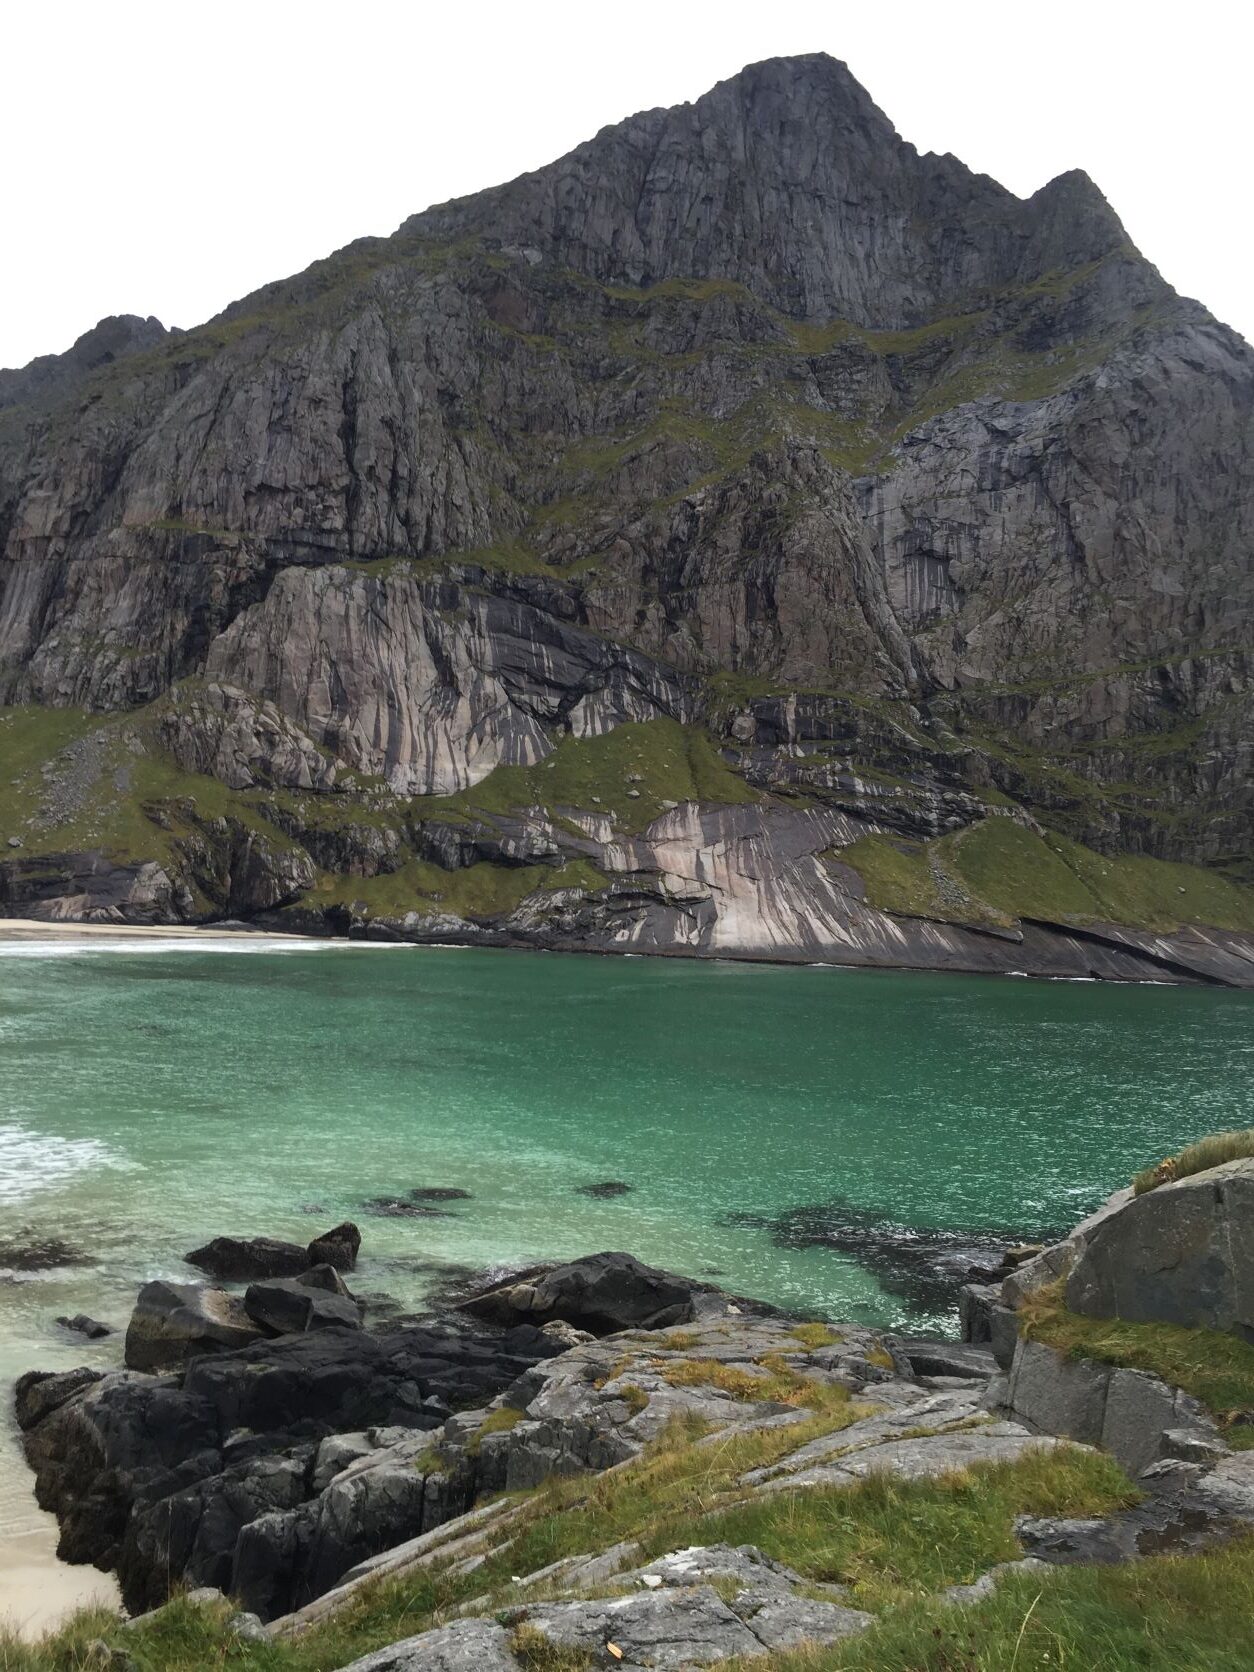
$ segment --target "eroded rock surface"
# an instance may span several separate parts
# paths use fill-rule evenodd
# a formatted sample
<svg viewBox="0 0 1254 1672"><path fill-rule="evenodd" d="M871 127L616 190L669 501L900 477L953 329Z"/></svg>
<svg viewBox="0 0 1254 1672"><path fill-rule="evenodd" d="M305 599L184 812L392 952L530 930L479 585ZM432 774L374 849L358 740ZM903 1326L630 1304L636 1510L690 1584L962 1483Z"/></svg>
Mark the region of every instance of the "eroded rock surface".
<svg viewBox="0 0 1254 1672"><path fill-rule="evenodd" d="M0 703L92 710L92 729L48 754L0 862L0 910L99 921L273 920L322 933L1125 978L1254 984L1254 942L1234 916L1204 905L1124 924L1105 902L1014 920L977 908L955 882L883 911L836 851L871 833L922 844L1004 815L1114 851L1249 867L1254 363L1248 345L1162 282L1089 179L1070 172L1024 201L950 157L919 156L840 64L819 55L755 64L688 106L636 115L519 181L414 216L390 239L365 239L184 334L133 317L103 322L68 353L0 376ZM468 791L502 767L546 768L560 745L650 720L706 729L735 789L700 778L685 795L600 783L571 806L540 788L467 807L415 808L411 799ZM451 903L416 865L560 868L591 866L484 913ZM363 881L404 873L395 895L326 888L323 874ZM132 810L124 855L105 827L110 790ZM658 816L628 819L620 805L634 795Z"/></svg>

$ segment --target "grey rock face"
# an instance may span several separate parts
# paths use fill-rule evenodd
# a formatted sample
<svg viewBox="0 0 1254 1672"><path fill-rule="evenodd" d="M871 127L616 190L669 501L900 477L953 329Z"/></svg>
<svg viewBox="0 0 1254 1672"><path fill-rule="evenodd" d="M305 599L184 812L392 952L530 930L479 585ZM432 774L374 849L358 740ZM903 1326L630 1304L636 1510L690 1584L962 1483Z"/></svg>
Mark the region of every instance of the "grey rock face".
<svg viewBox="0 0 1254 1672"><path fill-rule="evenodd" d="M660 1668L672 1672L687 1667L707 1666L740 1655L750 1656L761 1653L761 1641L714 1589L700 1585L679 1591L663 1591L601 1602L544 1604L526 1611L526 1623L554 1643L595 1653L603 1651L608 1641L622 1649L622 1665Z"/></svg>
<svg viewBox="0 0 1254 1672"><path fill-rule="evenodd" d="M1205 928L1136 936L1102 923L991 930L880 912L826 851L878 830L931 839L1012 803L1100 847L1210 863L1247 862L1253 797L1254 357L1244 343L1164 285L1087 178L1068 173L1024 202L956 161L916 153L839 63L817 55L755 65L688 106L631 117L544 170L422 215L242 300L200 330L168 336L155 321L106 321L65 356L0 376L0 702L143 711L147 745L181 770L272 801L243 817L147 803L154 843L120 861L79 836L54 853L38 828L0 866L0 910L37 915L154 922L287 912L292 925L372 936L1157 979L1254 982L1250 937ZM660 716L709 727L732 769L767 795L756 832L715 804L674 808L676 824L627 840L593 805L481 827L407 803L474 787L497 767L545 762L558 744ZM310 898L318 869L366 879L415 859L446 868L595 861L612 888L542 891L486 923L443 910L370 917ZM703 882L714 849L735 891Z"/></svg>
<svg viewBox="0 0 1254 1672"><path fill-rule="evenodd" d="M184 687L174 692L172 704L162 723L162 736L171 755L185 771L215 777L233 789L248 789L260 786L279 786L293 789L327 791L334 785L337 766L272 704L228 685L209 682L202 687Z"/></svg>
<svg viewBox="0 0 1254 1672"><path fill-rule="evenodd" d="M1090 1316L1165 1322L1237 1333L1254 1341L1254 1160L1238 1161L1161 1186L1129 1201L1086 1235L1066 1281L1066 1303L1072 1310Z"/></svg>
<svg viewBox="0 0 1254 1672"><path fill-rule="evenodd" d="M154 316L145 319L132 315L108 317L81 336L65 354L39 356L21 370L0 370L0 408L47 402L80 387L91 373L118 360L159 345L171 335Z"/></svg>
<svg viewBox="0 0 1254 1672"><path fill-rule="evenodd" d="M509 1633L494 1620L463 1620L394 1644L352 1662L345 1672L519 1672L519 1663L508 1648Z"/></svg>
<svg viewBox="0 0 1254 1672"><path fill-rule="evenodd" d="M313 739L354 768L384 777L401 794L440 795L467 788L499 765L532 765L552 749L546 725L559 722L576 736L595 735L627 720L685 716L692 706L681 683L650 660L510 600L481 597L450 586L421 586L400 572L382 579L338 569L312 571L288 569L277 577L264 602L241 615L210 649L207 670L269 698Z"/></svg>
<svg viewBox="0 0 1254 1672"><path fill-rule="evenodd" d="M492 227L504 244L539 246L542 255L603 279L647 286L672 276L740 281L786 313L809 318L841 317L867 325L908 325L931 314L938 302L970 289L994 288L1110 253L1123 243L1122 228L1094 186L1080 173L1061 176L1026 203L949 157L921 156L899 136L844 66L822 54L755 64L690 105L642 114L605 131L556 164L493 191L416 216L406 228L442 238ZM969 219L982 225L979 244L960 234Z"/></svg>
<svg viewBox="0 0 1254 1672"><path fill-rule="evenodd" d="M1188 1430L1202 1445L1217 1438L1214 1422L1193 1398L1144 1372L1112 1367L1089 1359L1072 1360L1042 1343L1029 1340L1018 1342L1005 1398L1008 1409L1038 1430L1104 1448L1135 1475L1162 1457L1181 1454L1181 1430Z"/></svg>

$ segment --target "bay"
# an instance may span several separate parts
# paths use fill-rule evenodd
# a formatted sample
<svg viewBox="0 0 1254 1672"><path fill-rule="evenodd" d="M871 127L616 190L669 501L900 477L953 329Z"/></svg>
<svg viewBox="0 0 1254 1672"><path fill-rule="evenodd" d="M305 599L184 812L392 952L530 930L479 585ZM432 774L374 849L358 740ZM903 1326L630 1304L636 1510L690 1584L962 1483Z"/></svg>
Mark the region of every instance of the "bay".
<svg viewBox="0 0 1254 1672"><path fill-rule="evenodd" d="M1063 1230L1141 1167L1207 1131L1254 1122L1254 1001L1223 990L1049 983L884 972L426 948L95 941L90 947L62 939L0 945L0 1375L120 1359L121 1334L88 1345L57 1329L56 1315L84 1311L123 1327L138 1283L153 1275L192 1279L180 1256L215 1234L265 1234L301 1241L348 1217L365 1237L356 1290L410 1308L456 1268L514 1264L614 1247L810 1315L930 1327L948 1321L949 1294L926 1277L937 1232L960 1267L968 1242ZM0 1450L0 1545L39 1527L13 1434ZM469 1191L436 1216L380 1216L367 1204L431 1187ZM16 1252L52 1243L55 1265L23 1271ZM627 1193L598 1198L586 1186L625 1182Z"/></svg>

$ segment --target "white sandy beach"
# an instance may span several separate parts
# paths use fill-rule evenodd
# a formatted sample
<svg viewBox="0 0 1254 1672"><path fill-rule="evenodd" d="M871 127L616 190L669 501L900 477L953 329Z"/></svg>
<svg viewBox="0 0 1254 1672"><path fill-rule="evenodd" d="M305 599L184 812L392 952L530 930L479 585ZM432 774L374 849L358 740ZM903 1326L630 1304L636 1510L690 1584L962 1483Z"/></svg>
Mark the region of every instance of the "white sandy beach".
<svg viewBox="0 0 1254 1672"><path fill-rule="evenodd" d="M98 1604L119 1608L120 1600L116 1579L90 1566L71 1566L56 1559L57 1528L53 1516L41 1514L39 1527L24 1531L20 1537L0 1537L0 1625L30 1640L38 1637L81 1607Z"/></svg>
<svg viewBox="0 0 1254 1672"><path fill-rule="evenodd" d="M8 918L0 918L0 940L98 939L131 940L210 940L242 945L273 943L284 946L317 945L326 944L321 940L269 931L225 931L207 927L187 925L138 925Z"/></svg>

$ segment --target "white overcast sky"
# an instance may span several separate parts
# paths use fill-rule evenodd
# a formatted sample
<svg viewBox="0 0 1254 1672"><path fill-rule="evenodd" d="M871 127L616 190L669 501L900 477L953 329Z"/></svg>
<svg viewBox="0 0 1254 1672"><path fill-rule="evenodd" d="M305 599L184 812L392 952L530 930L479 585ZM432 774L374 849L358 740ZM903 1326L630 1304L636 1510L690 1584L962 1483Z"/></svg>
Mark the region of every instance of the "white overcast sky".
<svg viewBox="0 0 1254 1672"><path fill-rule="evenodd" d="M0 39L6 71L0 109L0 366L61 350L104 315L131 311L190 327L263 282L289 274L362 234L391 232L408 213L543 165L602 127L640 109L690 100L749 61L820 49L845 60L905 137L923 150L950 151L1024 196L1072 166L1092 174L1140 247L1178 290L1201 299L1223 320L1254 338L1254 218L1250 214L1252 10L1247 4L1050 0L1030 6L972 0L833 3L637 0L625 5L529 0L400 5L392 0L219 0L207 7L176 0L0 0Z"/></svg>

